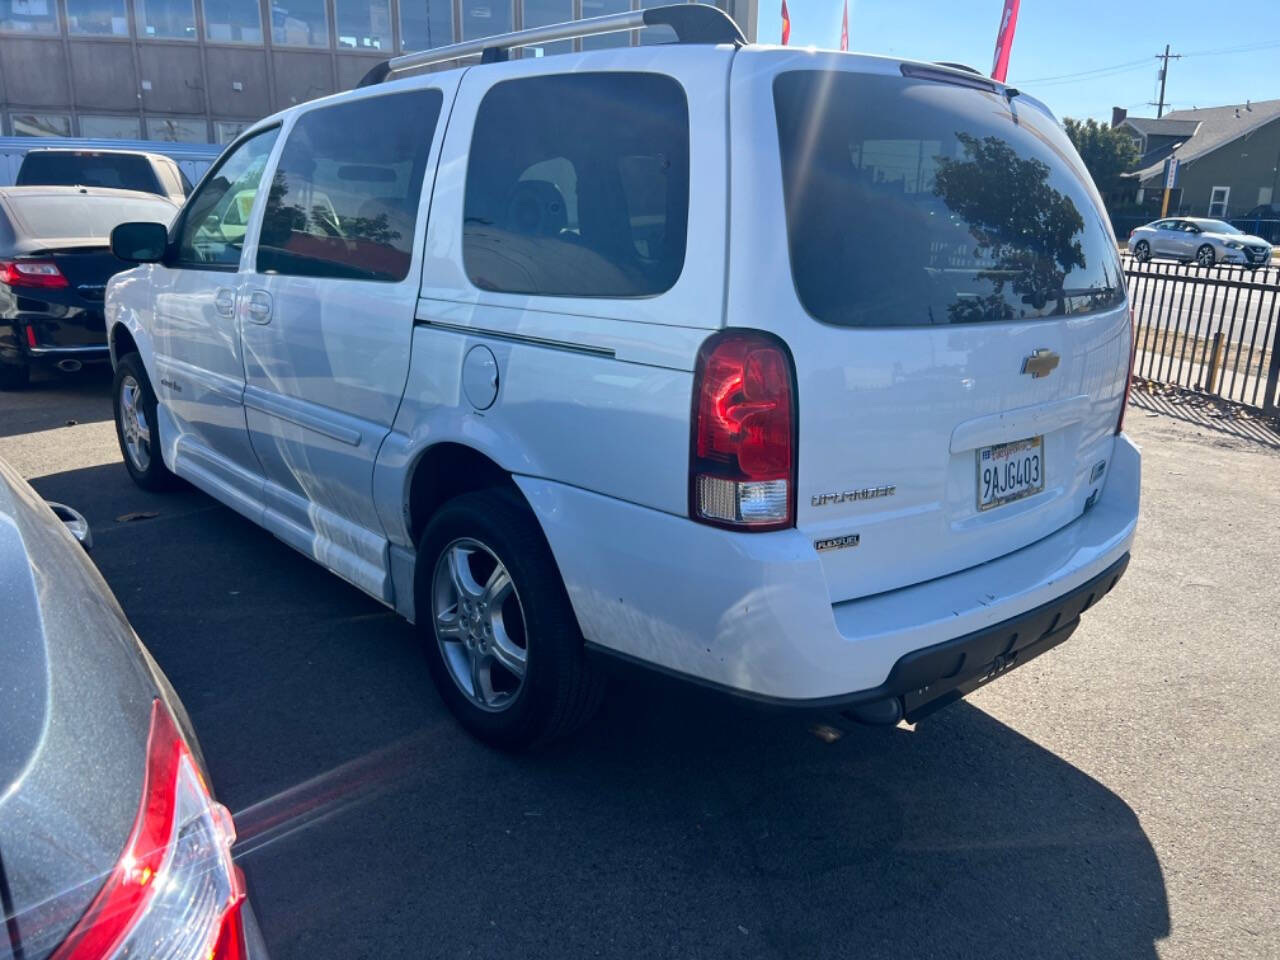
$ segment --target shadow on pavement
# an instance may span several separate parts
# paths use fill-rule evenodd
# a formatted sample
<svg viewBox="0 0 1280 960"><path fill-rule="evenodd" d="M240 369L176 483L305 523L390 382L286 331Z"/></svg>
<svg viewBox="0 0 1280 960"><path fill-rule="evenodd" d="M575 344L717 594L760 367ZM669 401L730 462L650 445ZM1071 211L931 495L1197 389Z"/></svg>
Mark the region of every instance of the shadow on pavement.
<svg viewBox="0 0 1280 960"><path fill-rule="evenodd" d="M1246 408L1208 396L1152 384L1147 388L1135 381L1130 403L1149 413L1160 413L1223 434L1257 443L1272 449L1280 449L1280 421L1266 419L1250 413Z"/></svg>
<svg viewBox="0 0 1280 960"><path fill-rule="evenodd" d="M12 436L65 426L69 420L81 423L108 421L113 418L111 393L112 373L109 364L90 365L71 375L55 371L33 371L31 382L22 390L0 391L0 436Z"/></svg>
<svg viewBox="0 0 1280 960"><path fill-rule="evenodd" d="M432 689L413 629L265 533L194 491L156 497L135 489L117 464L40 478L39 492L79 506L95 525L95 558L129 616L189 708L222 799L235 811L242 837L237 854L275 960L365 957L1007 957L1151 958L1170 929L1166 893L1157 856L1131 809L1105 786L976 708L960 702L914 730L854 728L832 745L807 733L812 717L763 712L664 681L637 676L613 685L602 715L579 738L535 756L511 757L482 748L453 724ZM127 510L156 512L155 518L121 525L112 519Z"/></svg>

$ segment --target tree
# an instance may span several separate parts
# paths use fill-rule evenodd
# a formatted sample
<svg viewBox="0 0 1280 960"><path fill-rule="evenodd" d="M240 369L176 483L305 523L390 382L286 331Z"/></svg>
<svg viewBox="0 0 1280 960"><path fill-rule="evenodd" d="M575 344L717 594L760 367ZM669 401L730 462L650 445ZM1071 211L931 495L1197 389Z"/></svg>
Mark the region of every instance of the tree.
<svg viewBox="0 0 1280 960"><path fill-rule="evenodd" d="M1081 121L1066 117L1064 124L1065 131L1083 160L1100 194L1106 199L1120 188L1120 174L1133 170L1140 157L1136 140L1124 131L1101 124L1093 119Z"/></svg>

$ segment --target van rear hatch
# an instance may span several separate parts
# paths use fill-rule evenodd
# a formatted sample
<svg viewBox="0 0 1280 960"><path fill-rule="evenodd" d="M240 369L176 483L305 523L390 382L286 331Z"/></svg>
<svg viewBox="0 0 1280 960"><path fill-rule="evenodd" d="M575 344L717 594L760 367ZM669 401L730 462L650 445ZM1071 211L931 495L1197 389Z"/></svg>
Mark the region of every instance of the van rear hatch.
<svg viewBox="0 0 1280 960"><path fill-rule="evenodd" d="M731 104L733 159L728 325L768 329L788 343L796 367L798 428L796 524L819 548L833 603L905 586L986 562L1044 537L1078 517L1101 491L1125 388L1130 349L1128 309L1116 244L1093 185L1060 126L1041 104L974 75L928 65L838 54L745 50L735 58Z"/></svg>

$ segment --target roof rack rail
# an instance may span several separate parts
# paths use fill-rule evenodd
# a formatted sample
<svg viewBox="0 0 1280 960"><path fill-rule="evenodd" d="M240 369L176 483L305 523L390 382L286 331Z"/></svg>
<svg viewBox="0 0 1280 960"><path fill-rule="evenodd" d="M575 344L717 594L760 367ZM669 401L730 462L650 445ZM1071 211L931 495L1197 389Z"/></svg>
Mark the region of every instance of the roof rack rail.
<svg viewBox="0 0 1280 960"><path fill-rule="evenodd" d="M480 55L482 63L506 61L510 48L659 26L668 26L674 31L679 44L722 44L745 45L747 41L737 24L724 12L708 4L685 2L665 6L601 16L486 37L392 58L377 64L365 74L358 86L363 87L387 81L393 74L429 65Z"/></svg>

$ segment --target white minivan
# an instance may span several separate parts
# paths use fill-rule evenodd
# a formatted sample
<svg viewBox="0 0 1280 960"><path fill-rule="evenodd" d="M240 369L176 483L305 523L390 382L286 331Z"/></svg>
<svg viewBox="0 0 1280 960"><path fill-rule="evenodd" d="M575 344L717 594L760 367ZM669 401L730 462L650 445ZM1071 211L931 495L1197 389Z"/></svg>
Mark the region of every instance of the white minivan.
<svg viewBox="0 0 1280 960"><path fill-rule="evenodd" d="M600 703L603 653L767 703L839 709L868 722L914 721L1064 640L1125 571L1139 510L1140 453L1121 431L1131 360L1131 319L1115 239L1087 172L1053 115L1036 100L966 69L871 56L747 45L730 19L709 5L683 4L522 32L390 60L353 91L300 105L256 124L224 151L170 228L128 223L113 234L114 252L140 265L112 280L106 299L118 433L128 472L149 490L183 477L419 625L440 694L465 726L487 742L516 749L566 733ZM674 40L511 58L522 46L650 28ZM421 73L469 54L468 66Z"/></svg>

